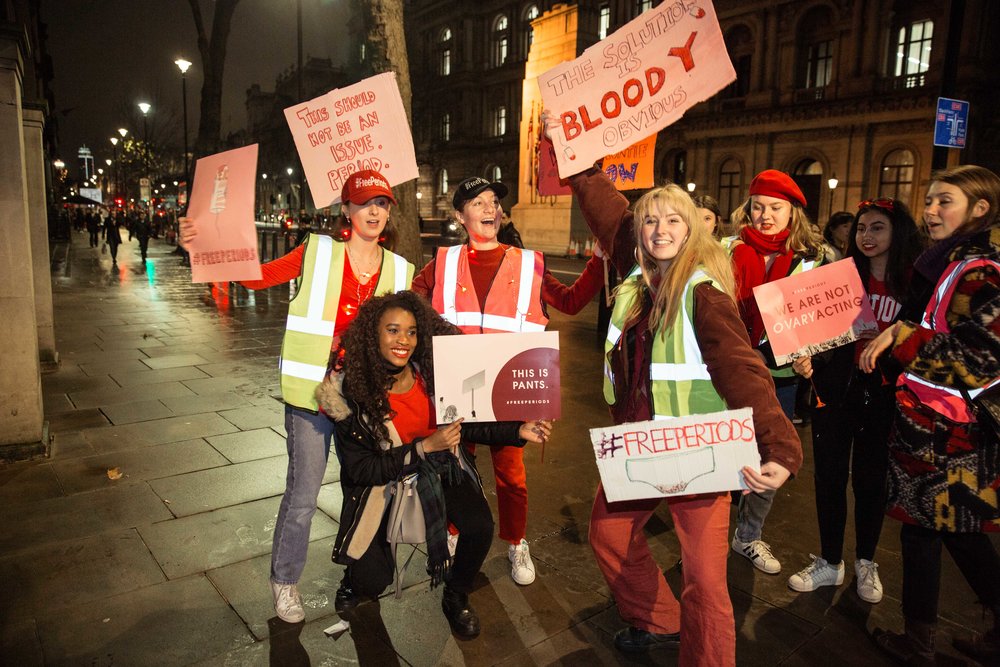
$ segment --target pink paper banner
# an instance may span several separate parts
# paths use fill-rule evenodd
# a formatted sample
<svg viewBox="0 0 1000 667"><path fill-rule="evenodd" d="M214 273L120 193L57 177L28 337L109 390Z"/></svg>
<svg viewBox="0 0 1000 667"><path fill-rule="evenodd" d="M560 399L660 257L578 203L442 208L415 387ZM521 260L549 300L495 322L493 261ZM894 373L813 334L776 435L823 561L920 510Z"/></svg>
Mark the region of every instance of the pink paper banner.
<svg viewBox="0 0 1000 667"><path fill-rule="evenodd" d="M194 221L198 234L189 247L193 282L223 282L245 280L259 280L261 276L254 214L255 186L258 145L249 146L201 158L197 161L188 214Z"/></svg>
<svg viewBox="0 0 1000 667"><path fill-rule="evenodd" d="M544 104L560 121L562 127L552 136L559 173L564 178L587 169L600 157L620 151L679 120L687 109L708 98L736 79L735 71L730 61L714 8L709 0L675 0L665 2L643 13L611 35L589 48L577 59L560 65L542 74L538 80Z"/></svg>
<svg viewBox="0 0 1000 667"><path fill-rule="evenodd" d="M790 362L794 356L808 356L876 335L879 328L853 259L848 258L830 264L758 286L753 290L776 361L780 365Z"/></svg>
<svg viewBox="0 0 1000 667"><path fill-rule="evenodd" d="M342 186L349 175L363 169L374 169L383 174L392 186L417 178L418 173L411 133L394 73L388 71L342 89L335 89L310 101L287 108L284 112L290 129L316 206L321 208L340 202Z"/></svg>

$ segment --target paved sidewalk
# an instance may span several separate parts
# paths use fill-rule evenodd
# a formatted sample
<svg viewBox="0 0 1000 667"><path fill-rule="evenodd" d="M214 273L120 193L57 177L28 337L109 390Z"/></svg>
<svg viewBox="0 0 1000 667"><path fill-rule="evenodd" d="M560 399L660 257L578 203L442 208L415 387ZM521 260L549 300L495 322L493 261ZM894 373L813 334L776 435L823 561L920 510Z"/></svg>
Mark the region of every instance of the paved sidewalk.
<svg viewBox="0 0 1000 667"><path fill-rule="evenodd" d="M472 599L485 628L476 641L456 641L440 611L440 590L430 591L418 565L411 570L403 597L361 606L351 632L330 639L322 631L339 620L331 604L342 572L329 558L341 502L336 461L331 460L313 524L309 560L300 585L306 604L306 623L292 626L275 619L267 583L272 530L286 472L282 405L278 401L276 362L289 294L288 286L255 293L235 287L229 292L190 283L189 273L163 242L151 241L149 264L141 266L136 242L121 245L117 270L78 233L52 270L60 369L43 377L46 415L55 436L50 459L0 468L0 582L0 663L12 665L393 665L553 665L675 664L676 654L659 652L631 663L611 646L612 633L623 626L587 546L587 523L598 476L585 429L610 422L601 399L600 351L594 337L595 306L573 319L552 313L563 351L563 414L542 462L537 447L527 453L530 492L529 541L539 576L533 585L519 588L510 578L505 545L496 539ZM784 583L818 548L808 447L806 468L781 491L764 532L784 566L778 577L757 573L745 559L732 555L728 574L738 630L738 657L740 665L886 665L866 635L873 626L901 628L898 524L887 520L878 557L887 598L874 607L856 597L852 572L842 588L794 594ZM972 593L946 557L942 602L941 663L963 664L950 647L951 635L983 624ZM677 543L665 505L648 525L651 544L675 591L680 591ZM491 504L496 508L488 457L479 457Z"/></svg>

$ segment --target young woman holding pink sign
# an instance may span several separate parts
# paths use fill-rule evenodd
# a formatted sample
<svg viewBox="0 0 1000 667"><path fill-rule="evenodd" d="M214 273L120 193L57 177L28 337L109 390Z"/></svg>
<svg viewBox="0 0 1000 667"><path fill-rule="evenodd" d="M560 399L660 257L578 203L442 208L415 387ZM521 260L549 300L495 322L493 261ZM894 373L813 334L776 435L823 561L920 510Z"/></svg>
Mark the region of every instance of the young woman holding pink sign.
<svg viewBox="0 0 1000 667"><path fill-rule="evenodd" d="M874 558L884 515L888 439L894 402L894 372L880 367L877 373L864 373L857 367L860 354L869 341L860 341L811 357L798 358L792 365L797 373L812 380L819 401L812 418L815 490L821 549L808 566L788 579L788 586L795 591L806 592L843 583L846 571L842 556L847 515L847 485L850 477L854 497L855 553L854 569L857 593L865 602L876 603L882 599L882 586ZM890 326L899 312L909 282L912 265L922 248L919 230L904 203L887 197L861 201L850 227L846 252L854 261L869 296L880 332Z"/></svg>
<svg viewBox="0 0 1000 667"><path fill-rule="evenodd" d="M761 471L743 468L743 479L749 491L777 490L801 465L802 451L795 430L778 405L769 373L750 345L735 305L733 272L726 252L703 224L689 195L675 184L647 191L630 212L628 203L600 169L593 168L568 179L586 221L624 280L617 290L606 345L605 396L616 424L750 407L762 462ZM627 626L615 635L615 646L625 653L641 653L657 648L680 649L679 665L735 666L735 624L726 579L730 496L728 492L666 497L680 545L683 562L683 589L678 602L650 552L643 529L663 499L610 503L599 485L592 510L589 539L598 564Z"/></svg>
<svg viewBox="0 0 1000 667"><path fill-rule="evenodd" d="M262 280L239 283L250 289L264 289L296 280L298 289L290 304L280 362L282 397L285 403L285 422L288 465L285 491L280 504L273 537L270 582L276 613L283 621L296 623L304 620L305 614L297 584L305 566L311 524L327 464L335 424L319 407L314 393L334 363L341 336L355 317L360 306L372 297L409 288L416 267L384 246L392 236L388 221L392 204L396 203L387 179L377 171L363 170L350 175L342 188L343 231L335 237L312 233L294 251L262 266ZM192 218L180 218L181 244L186 245L199 233Z"/></svg>

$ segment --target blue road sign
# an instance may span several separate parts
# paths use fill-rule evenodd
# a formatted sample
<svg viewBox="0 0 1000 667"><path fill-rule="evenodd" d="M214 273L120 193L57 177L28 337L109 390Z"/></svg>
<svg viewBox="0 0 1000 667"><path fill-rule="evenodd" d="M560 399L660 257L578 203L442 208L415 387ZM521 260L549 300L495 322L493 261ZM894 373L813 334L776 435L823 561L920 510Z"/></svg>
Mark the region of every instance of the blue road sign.
<svg viewBox="0 0 1000 667"><path fill-rule="evenodd" d="M964 148L966 144L966 137L969 109L969 102L965 101L939 97L937 105L933 145L951 148Z"/></svg>

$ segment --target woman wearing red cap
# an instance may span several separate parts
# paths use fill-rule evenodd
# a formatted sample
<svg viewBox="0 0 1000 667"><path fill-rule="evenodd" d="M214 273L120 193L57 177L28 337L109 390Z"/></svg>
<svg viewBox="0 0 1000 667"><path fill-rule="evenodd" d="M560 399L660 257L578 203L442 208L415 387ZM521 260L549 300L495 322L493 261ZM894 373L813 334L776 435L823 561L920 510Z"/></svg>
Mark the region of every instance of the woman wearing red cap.
<svg viewBox="0 0 1000 667"><path fill-rule="evenodd" d="M819 266L824 260L822 238L813 231L805 209L806 199L798 185L786 173L770 169L761 172L752 180L748 199L732 216L738 235L730 245L736 283L740 316L750 337L750 342L766 362L774 381L778 399L786 416L790 419L794 410L797 380L791 364L777 367L767 341L762 320L753 295L753 287ZM774 498L772 490L741 496L736 529L731 545L733 550L747 558L760 570L769 574L777 574L781 568L780 562L773 556L769 544L761 539L762 528ZM773 472L766 463L761 472L767 473Z"/></svg>
<svg viewBox="0 0 1000 667"><path fill-rule="evenodd" d="M457 187L453 199L456 217L469 236L467 244L439 249L437 254L414 279L412 290L429 299L440 314L467 333L543 331L548 320L545 305L569 314L576 314L593 298L603 285L602 261L594 256L572 287L565 286L546 269L542 253L503 244L496 238L504 215L500 201L509 192L506 185L479 177L464 179ZM526 474L521 446L491 447L497 490L500 539L507 541L512 580L521 585L531 584L536 576L526 539L527 503Z"/></svg>
<svg viewBox="0 0 1000 667"><path fill-rule="evenodd" d="M274 531L270 578L276 613L284 621L298 623L305 615L297 585L305 565L311 523L325 471L335 423L319 410L315 392L333 364L342 333L353 320L361 304L374 296L408 289L416 267L382 245L391 246L392 230L388 223L391 207L396 201L386 178L375 170L361 170L349 176L342 189L342 231L333 236L311 233L292 252L262 266L262 280L239 282L248 289L264 289L296 280L298 288L289 308L280 361L282 397L285 403L286 444L289 457L286 487L280 506ZM181 242L186 246L198 233L193 219L181 218Z"/></svg>

